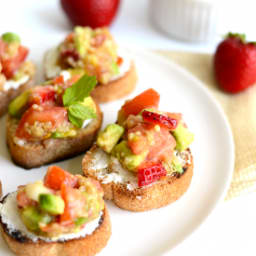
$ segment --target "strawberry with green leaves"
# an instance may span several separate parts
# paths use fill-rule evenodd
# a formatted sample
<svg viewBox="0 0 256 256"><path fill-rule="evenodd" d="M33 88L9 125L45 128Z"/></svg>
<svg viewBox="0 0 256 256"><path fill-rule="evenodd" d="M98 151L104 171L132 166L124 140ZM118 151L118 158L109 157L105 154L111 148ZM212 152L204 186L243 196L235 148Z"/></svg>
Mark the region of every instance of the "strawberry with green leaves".
<svg viewBox="0 0 256 256"><path fill-rule="evenodd" d="M220 88L225 91L231 93L236 93L240 92L253 85L256 81L256 46L255 42L247 42L244 35L229 33L225 39L219 44L215 53L214 60L214 65L215 77L218 83Z"/></svg>

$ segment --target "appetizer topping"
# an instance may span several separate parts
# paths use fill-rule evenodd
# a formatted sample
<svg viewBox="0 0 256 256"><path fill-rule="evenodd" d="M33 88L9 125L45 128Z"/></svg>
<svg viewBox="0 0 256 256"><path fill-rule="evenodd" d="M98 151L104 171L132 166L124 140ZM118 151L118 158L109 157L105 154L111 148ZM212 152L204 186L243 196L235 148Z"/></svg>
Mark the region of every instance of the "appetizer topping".
<svg viewBox="0 0 256 256"><path fill-rule="evenodd" d="M21 139L32 140L41 140L49 138L60 138L76 136L78 129L85 127L85 122L89 123L89 121L97 117L96 113L97 111L96 106L92 98L89 96L91 91L97 83L95 77L90 77L85 75L78 79L78 77L71 77L65 80L62 75L51 81L47 81L44 85L34 87L24 92L12 101L9 106L9 114L12 116L17 118L18 124L16 132L16 136Z"/></svg>
<svg viewBox="0 0 256 256"><path fill-rule="evenodd" d="M13 33L8 32L4 34L0 37L0 90L7 90L12 87L16 88L22 83L18 81L22 81L24 84L28 79L30 77L34 74L34 67L31 62L24 62L29 52L27 48L21 45L19 36ZM25 76L27 79L24 80Z"/></svg>
<svg viewBox="0 0 256 256"><path fill-rule="evenodd" d="M16 198L20 216L22 221L28 230L40 236L50 238L56 238L67 233L74 233L78 232L86 226L90 222L99 217L104 207L104 202L102 198L103 192L98 182L94 180L77 175L73 175L56 166L49 167L49 168L44 180L44 182L40 181L24 186L19 186Z"/></svg>
<svg viewBox="0 0 256 256"><path fill-rule="evenodd" d="M62 69L74 69L91 76L96 76L97 80L100 84L105 84L109 82L115 75L119 73L119 67L122 61L118 58L117 51L117 47L110 33L107 28L98 28L94 30L89 27L81 27L77 26L79 27L75 27L73 32L67 36L65 40L60 45L58 49L59 53L59 58L58 62Z"/></svg>
<svg viewBox="0 0 256 256"><path fill-rule="evenodd" d="M152 183L167 175L167 173L165 169L161 163L159 164L154 164L151 166L146 167L144 168L140 168L138 171L138 183L139 187L140 187L151 184Z"/></svg>
<svg viewBox="0 0 256 256"><path fill-rule="evenodd" d="M177 126L177 122L178 123L176 119L168 117L168 116L156 113L149 111L145 110L142 112L142 116L144 120L145 121L151 123L158 124L162 126L164 126L170 130L175 130Z"/></svg>
<svg viewBox="0 0 256 256"><path fill-rule="evenodd" d="M115 124L110 124L106 126L106 128L102 131L100 132L97 138L97 142L96 142L99 147L103 148L105 152L110 153L113 148L117 143L123 134L124 133L124 129L122 126Z"/></svg>
<svg viewBox="0 0 256 256"><path fill-rule="evenodd" d="M183 168L189 160L181 158L180 155L186 152L193 139L193 135L188 129L184 123L181 114L177 113L162 112L157 109L159 102L159 94L151 88L144 92L124 104L118 114L118 124L109 124L98 136L96 144L104 151L117 159L124 169L132 172L137 175L138 185L140 187L147 185L160 179L160 177L176 173L183 174Z"/></svg>
<svg viewBox="0 0 256 256"><path fill-rule="evenodd" d="M140 113L143 109L152 108L158 108L160 97L160 96L156 91L152 89L148 89L131 100L126 101L119 112L118 113L118 123L120 124L130 115L136 115Z"/></svg>

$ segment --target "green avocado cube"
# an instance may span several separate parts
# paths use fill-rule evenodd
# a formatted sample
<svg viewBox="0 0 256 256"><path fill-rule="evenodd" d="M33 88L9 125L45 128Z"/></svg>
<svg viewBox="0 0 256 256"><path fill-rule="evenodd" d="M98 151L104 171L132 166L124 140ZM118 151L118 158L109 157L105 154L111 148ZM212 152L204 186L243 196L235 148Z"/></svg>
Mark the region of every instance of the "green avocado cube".
<svg viewBox="0 0 256 256"><path fill-rule="evenodd" d="M51 194L41 194L39 197L39 202L40 208L44 211L48 212L49 214L56 215L62 214L64 212L65 204L64 200L59 196L58 196Z"/></svg>
<svg viewBox="0 0 256 256"><path fill-rule="evenodd" d="M51 222L52 218L48 214L42 213L36 208L34 206L30 206L21 211L21 218L26 227L30 230L35 231L39 230L39 223L42 223L47 224Z"/></svg>
<svg viewBox="0 0 256 256"><path fill-rule="evenodd" d="M7 32L2 35L2 40L8 43L12 43L15 42L20 43L20 37L16 34L11 32Z"/></svg>
<svg viewBox="0 0 256 256"><path fill-rule="evenodd" d="M119 140L122 136L124 132L124 128L121 126L117 124L108 124L105 129L99 133L98 137L96 142L98 146L104 150L105 152L110 153Z"/></svg>
<svg viewBox="0 0 256 256"><path fill-rule="evenodd" d="M77 26L74 30L74 39L75 47L77 51L82 58L84 58L87 52L87 50L89 47L89 39L91 34L90 29L85 27Z"/></svg>
<svg viewBox="0 0 256 256"><path fill-rule="evenodd" d="M19 117L22 113L24 110L24 108L27 104L30 94L30 90L28 90L24 92L17 97L9 104L8 111L9 114L14 117Z"/></svg>
<svg viewBox="0 0 256 256"><path fill-rule="evenodd" d="M177 128L173 131L172 131L174 138L175 136L176 142L176 149L181 152L187 149L189 145L193 142L194 138L194 134L189 131L183 124L179 124Z"/></svg>
<svg viewBox="0 0 256 256"><path fill-rule="evenodd" d="M126 168L131 171L136 171L136 169L144 160L147 154L147 152L146 151L138 155L133 154L127 144L127 141L122 141L114 147L113 151L113 155L117 157L120 163Z"/></svg>

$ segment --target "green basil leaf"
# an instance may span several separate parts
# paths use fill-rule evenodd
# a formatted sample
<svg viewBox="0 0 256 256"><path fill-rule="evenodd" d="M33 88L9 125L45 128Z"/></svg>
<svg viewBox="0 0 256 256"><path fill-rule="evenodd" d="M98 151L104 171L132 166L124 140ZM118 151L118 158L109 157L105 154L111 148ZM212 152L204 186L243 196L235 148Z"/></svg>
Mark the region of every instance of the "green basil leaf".
<svg viewBox="0 0 256 256"><path fill-rule="evenodd" d="M83 75L79 80L70 87L65 90L63 97L63 103L66 107L71 105L75 103L80 101L81 102L87 97L91 94L90 93L96 85L97 83L96 77L94 76Z"/></svg>
<svg viewBox="0 0 256 256"><path fill-rule="evenodd" d="M83 125L84 120L78 118L74 116L69 112L68 113L68 117L70 122L75 126L79 128L81 128Z"/></svg>
<svg viewBox="0 0 256 256"><path fill-rule="evenodd" d="M94 110L91 108L80 103L75 103L70 106L69 105L68 112L70 113L75 117L84 120L89 119L96 118L96 114Z"/></svg>

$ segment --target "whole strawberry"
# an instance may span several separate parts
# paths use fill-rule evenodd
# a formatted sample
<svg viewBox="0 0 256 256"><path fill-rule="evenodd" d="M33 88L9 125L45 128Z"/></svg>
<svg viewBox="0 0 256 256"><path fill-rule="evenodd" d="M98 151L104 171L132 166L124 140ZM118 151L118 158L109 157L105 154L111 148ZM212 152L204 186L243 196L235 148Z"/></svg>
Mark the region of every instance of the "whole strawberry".
<svg viewBox="0 0 256 256"><path fill-rule="evenodd" d="M228 92L232 93L236 93L241 91L253 85L256 81L256 46L254 42L245 42L245 35L235 34L229 33L226 38L218 46L214 58L214 66L215 76L220 88Z"/></svg>
<svg viewBox="0 0 256 256"><path fill-rule="evenodd" d="M115 16L119 6L119 0L61 0L61 5L66 14L71 21L74 25L89 26L93 28L105 26L109 26Z"/></svg>

